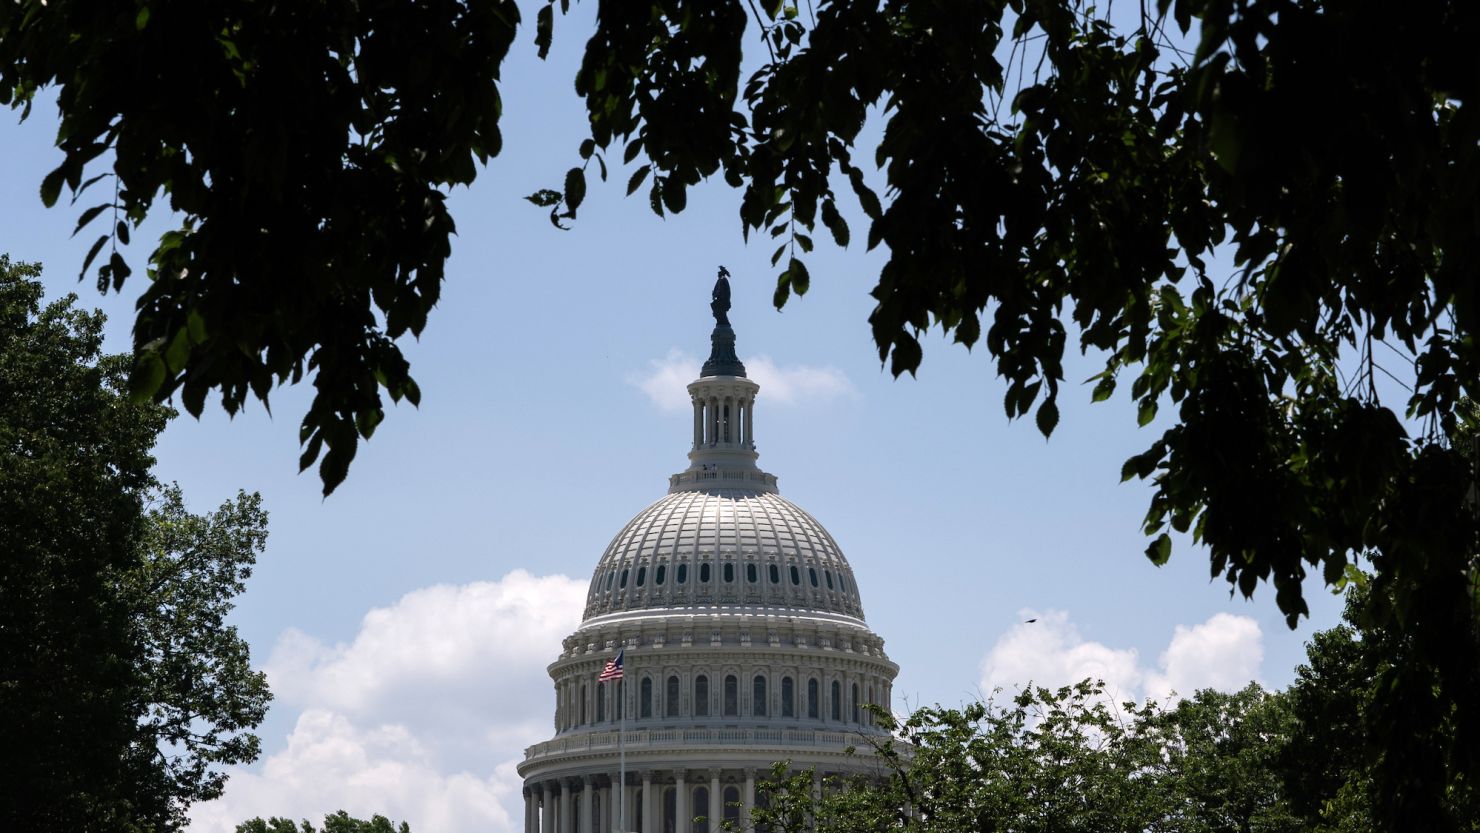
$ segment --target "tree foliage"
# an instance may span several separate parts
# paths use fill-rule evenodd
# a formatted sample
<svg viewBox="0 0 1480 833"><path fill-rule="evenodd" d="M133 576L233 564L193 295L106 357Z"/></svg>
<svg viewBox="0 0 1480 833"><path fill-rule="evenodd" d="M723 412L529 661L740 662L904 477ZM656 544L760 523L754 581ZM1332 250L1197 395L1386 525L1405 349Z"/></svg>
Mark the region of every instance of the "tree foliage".
<svg viewBox="0 0 1480 833"><path fill-rule="evenodd" d="M1056 690L1030 686L1004 706L990 700L955 709L923 708L896 726L898 739L909 745L877 748L886 769L878 779L825 780L820 796L813 794L812 772L790 773L784 763L777 767L752 820L755 828L791 833L815 828L823 833L862 830L907 831L911 833L1097 831L1208 833L1270 833L1303 830L1280 793L1280 772L1272 765L1288 725L1280 698L1252 685L1234 695L1205 690L1169 709L1150 703L1108 704L1102 684L1086 681Z"/></svg>
<svg viewBox="0 0 1480 833"><path fill-rule="evenodd" d="M967 347L982 346L1005 381L1008 417L1032 415L1045 436L1058 424L1064 352L1072 343L1104 357L1091 398L1108 399L1126 381L1142 426L1171 410L1170 424L1121 474L1152 481L1147 557L1164 563L1179 532L1208 549L1211 569L1246 597L1267 582L1291 624L1307 612L1302 586L1309 573L1338 585L1357 554L1374 567L1371 618L1404 640L1408 662L1385 670L1392 707L1423 730L1390 733L1395 774L1425 753L1405 740L1430 734L1446 714L1465 770L1480 779L1480 709L1454 710L1480 688L1476 513L1463 503L1474 472L1451 443L1479 375L1480 79L1470 52L1480 33L1480 8L1454 0L1409 5L1291 0L1160 0L1114 20L1086 0L827 0L802 7L779 0L602 1L574 85L590 113L590 134L571 143L581 162L533 199L559 224L577 216L592 160L603 178L617 150L656 213L683 211L691 187L716 175L738 189L742 229L776 242L777 306L811 285L806 262L819 221L835 243L885 249L870 322L880 357L896 375L919 367L923 334L936 328ZM93 248L100 283L117 289L131 270L117 248L163 195L182 221L154 246L135 330L134 392L199 410L212 390L231 411L279 383L311 378L318 392L301 428L304 468L319 459L326 492L342 480L356 447L383 419L382 396L420 398L394 339L421 330L438 292L453 226L442 198L499 150L499 70L520 21L514 2L495 0L281 4L24 0L0 6L0 99L22 107L46 84L60 90L62 164L40 182L44 203L103 180L114 192L78 217L109 224ZM1381 814L1388 820L1438 817L1436 795L1383 780ZM553 0L537 12L534 43L544 55L556 33ZM852 200L868 223L856 236L840 206ZM743 78L746 40L767 59Z"/></svg>
<svg viewBox="0 0 1480 833"><path fill-rule="evenodd" d="M349 816L345 811L341 810L333 814L325 816L322 827L317 829L306 819L297 825L290 819L279 817L263 818L257 817L237 825L235 833L410 833L409 824L403 821L398 827L387 818L377 814L368 821Z"/></svg>
<svg viewBox="0 0 1480 833"><path fill-rule="evenodd" d="M266 518L257 495L240 495L209 516L186 512L180 490L154 482L150 450L170 413L158 406L131 402L124 392L129 358L101 355L102 315L74 310L72 296L42 307L38 267L0 258L0 490L0 540L6 541L6 557L0 560L0 789L0 828L31 831L122 830L178 830L190 803L218 796L225 778L216 766L250 761L257 756L257 739L249 733L263 717L268 695L264 677L250 669L245 642L223 621L266 538Z"/></svg>
<svg viewBox="0 0 1480 833"><path fill-rule="evenodd" d="M1392 790L1401 796L1428 795L1433 799L1414 803L1429 816L1411 818L1414 829L1480 831L1480 791L1462 765L1468 750L1461 749L1455 726L1466 706L1445 701L1430 682L1427 693L1393 684L1412 651L1407 636L1390 628L1375 626L1369 615L1371 587L1359 585L1348 597L1346 623L1316 635L1308 645L1308 656L1287 693L1292 725L1290 739L1278 756L1291 805L1306 819L1308 830L1331 832L1373 830L1386 798L1378 788ZM1422 756L1395 755L1394 735L1413 735L1409 743L1426 751Z"/></svg>

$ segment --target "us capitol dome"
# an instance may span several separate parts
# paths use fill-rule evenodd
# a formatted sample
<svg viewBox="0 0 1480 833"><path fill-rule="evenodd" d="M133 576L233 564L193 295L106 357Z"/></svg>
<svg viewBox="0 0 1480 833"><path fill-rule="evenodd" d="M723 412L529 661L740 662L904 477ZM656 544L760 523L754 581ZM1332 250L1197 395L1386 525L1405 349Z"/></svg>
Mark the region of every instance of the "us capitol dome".
<svg viewBox="0 0 1480 833"><path fill-rule="evenodd" d="M524 781L524 833L719 833L718 819L748 818L756 799L756 784L778 760L822 774L865 774L878 770L867 738L886 739L864 705L889 706L897 668L867 625L854 574L837 543L816 519L778 493L776 477L757 468L754 409L758 389L735 354L735 334L728 320L729 288L723 270L714 290L712 348L699 378L688 385L694 409L688 468L670 477L667 494L640 512L617 533L594 568L580 627L564 640L561 655L549 666L556 697L553 739L529 747L518 770ZM621 680L597 681L619 652L623 659Z"/></svg>

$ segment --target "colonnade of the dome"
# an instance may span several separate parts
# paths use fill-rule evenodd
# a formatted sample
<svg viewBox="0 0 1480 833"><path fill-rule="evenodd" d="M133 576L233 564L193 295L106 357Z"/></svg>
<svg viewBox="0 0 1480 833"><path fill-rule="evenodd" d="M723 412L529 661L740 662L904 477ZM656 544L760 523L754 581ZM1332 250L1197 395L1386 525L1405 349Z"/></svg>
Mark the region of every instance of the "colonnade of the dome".
<svg viewBox="0 0 1480 833"><path fill-rule="evenodd" d="M758 779L770 776L770 767L737 768L681 768L628 771L625 786L625 829L637 833L718 833L723 822L748 818L758 799L764 800L757 790ZM622 830L623 799L618 796L617 785L622 783L618 771L556 778L528 782L524 789L524 833L613 833ZM818 789L828 773L818 769L813 775Z"/></svg>

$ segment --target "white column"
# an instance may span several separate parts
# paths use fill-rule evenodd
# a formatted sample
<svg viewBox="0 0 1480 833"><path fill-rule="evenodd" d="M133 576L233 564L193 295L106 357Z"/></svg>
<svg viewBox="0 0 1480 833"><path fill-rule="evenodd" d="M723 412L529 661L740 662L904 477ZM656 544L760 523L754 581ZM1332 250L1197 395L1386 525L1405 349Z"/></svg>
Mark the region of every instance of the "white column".
<svg viewBox="0 0 1480 833"><path fill-rule="evenodd" d="M541 802L541 833L555 833L554 820L553 793L546 784L541 784L540 788Z"/></svg>
<svg viewBox="0 0 1480 833"><path fill-rule="evenodd" d="M703 437L703 407L700 400L694 399L692 403L694 410L694 436L693 447L697 449L702 445Z"/></svg>
<svg viewBox="0 0 1480 833"><path fill-rule="evenodd" d="M579 833L596 833L593 796L594 790L593 776L585 776L583 779L580 814L581 821Z"/></svg>
<svg viewBox="0 0 1480 833"><path fill-rule="evenodd" d="M685 782L686 770L679 769L675 771L675 828L674 833L689 833L692 822L692 815L689 811L689 802L688 789Z"/></svg>
<svg viewBox="0 0 1480 833"><path fill-rule="evenodd" d="M655 833L656 829L654 822L654 806L652 784L652 771L644 771L642 775L642 833Z"/></svg>
<svg viewBox="0 0 1480 833"><path fill-rule="evenodd" d="M560 833L574 833L574 824L572 779L562 779L560 783L560 790L558 825Z"/></svg>
<svg viewBox="0 0 1480 833"><path fill-rule="evenodd" d="M618 773L614 771L610 775L610 783L603 793L604 800L603 807L606 822L605 827L606 833L620 833L618 814L618 803L620 799L620 784Z"/></svg>
<svg viewBox="0 0 1480 833"><path fill-rule="evenodd" d="M742 803L740 823L741 830L749 830L751 825L751 814L755 804L755 769L746 769L744 772L745 778L742 796Z"/></svg>
<svg viewBox="0 0 1480 833"><path fill-rule="evenodd" d="M746 419L747 445L754 446L754 430L753 426L754 414L754 399L748 399L746 406Z"/></svg>
<svg viewBox="0 0 1480 833"><path fill-rule="evenodd" d="M710 397L709 401L710 413L710 438L709 436L710 445L717 445L720 435L719 431L721 420L719 409L719 401L718 397Z"/></svg>
<svg viewBox="0 0 1480 833"><path fill-rule="evenodd" d="M532 790L526 786L523 790L525 803L524 824L524 833L536 833L534 822L537 812L534 802L534 798Z"/></svg>
<svg viewBox="0 0 1480 833"><path fill-rule="evenodd" d="M709 821L708 828L711 833L719 833L723 818L723 809L720 782L720 770L714 769L709 771L711 775L708 816Z"/></svg>

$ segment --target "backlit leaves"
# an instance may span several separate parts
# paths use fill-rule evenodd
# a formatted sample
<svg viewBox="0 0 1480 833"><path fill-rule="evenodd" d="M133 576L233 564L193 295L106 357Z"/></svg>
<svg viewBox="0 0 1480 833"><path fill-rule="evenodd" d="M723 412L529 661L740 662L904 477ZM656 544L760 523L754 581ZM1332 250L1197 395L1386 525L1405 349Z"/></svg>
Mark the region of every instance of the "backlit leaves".
<svg viewBox="0 0 1480 833"><path fill-rule="evenodd" d="M0 100L23 108L38 87L54 84L59 93L61 165L41 178L42 204L54 205L63 191L82 192L84 169L105 156L115 177L117 219L85 258L105 290L119 291L139 266L127 257L128 237L164 193L180 225L164 234L147 258L150 280L139 297L133 394L162 401L178 395L193 414L212 393L230 413L254 398L264 401L275 385L313 378L316 398L306 417L305 451L312 461L323 447L333 452L323 468L327 493L342 477L357 441L384 415L382 396L405 397L413 384L395 339L420 333L437 301L454 226L444 204L448 188L473 181L477 167L500 150L498 73L520 18L516 4L499 0L333 2L295 5L128 4L99 12L73 0L27 0L0 7ZM204 322L201 339L178 340L192 315ZM553 15L547 6L539 17L546 46ZM79 229L99 215L90 207L79 219Z"/></svg>

